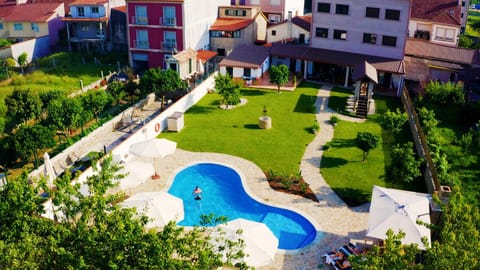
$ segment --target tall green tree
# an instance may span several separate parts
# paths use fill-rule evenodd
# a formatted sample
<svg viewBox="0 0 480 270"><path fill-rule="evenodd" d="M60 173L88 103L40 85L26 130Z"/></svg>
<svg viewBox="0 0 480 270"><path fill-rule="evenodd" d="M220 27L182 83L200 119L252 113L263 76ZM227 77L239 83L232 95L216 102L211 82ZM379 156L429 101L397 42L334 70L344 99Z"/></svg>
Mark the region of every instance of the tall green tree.
<svg viewBox="0 0 480 270"><path fill-rule="evenodd" d="M448 82L431 81L427 84L426 89L426 100L439 105L445 106L449 104L465 104L465 95L463 87L463 84Z"/></svg>
<svg viewBox="0 0 480 270"><path fill-rule="evenodd" d="M377 147L380 141L380 137L377 135L370 132L358 132L357 135L356 140L356 144L358 148L362 150L363 154L362 155L362 161L364 162L366 159L370 151Z"/></svg>
<svg viewBox="0 0 480 270"><path fill-rule="evenodd" d="M18 56L16 60L21 69L22 74L24 73L24 69L28 66L28 54L25 52L24 52Z"/></svg>
<svg viewBox="0 0 480 270"><path fill-rule="evenodd" d="M231 105L235 105L239 103L240 103L240 85L237 83L235 83L228 73L224 75L220 74L218 74L215 78L215 88L217 93L223 98L222 103L222 104Z"/></svg>
<svg viewBox="0 0 480 270"><path fill-rule="evenodd" d="M107 92L112 96L115 101L115 103L119 103L122 98L125 94L125 84L122 82L116 81L112 81L114 82L109 83L107 87Z"/></svg>
<svg viewBox="0 0 480 270"><path fill-rule="evenodd" d="M34 163L35 167L38 167L38 151L44 148L48 147L52 147L55 145L54 136L54 132L49 128L43 126L39 124L35 124L33 125L21 125L14 135L15 147L16 151L18 155L22 160L26 162L33 154L34 158Z"/></svg>
<svg viewBox="0 0 480 270"><path fill-rule="evenodd" d="M288 82L289 77L289 73L290 73L287 66L283 64L281 64L277 66L272 65L270 68L269 77L270 75L270 83L273 83L277 85L277 92L280 93L280 87L284 85Z"/></svg>
<svg viewBox="0 0 480 270"><path fill-rule="evenodd" d="M408 119L407 113L403 112L403 113L397 108L395 112L393 112L389 110L387 110L387 112L382 115L381 122L382 128L386 130L390 131L394 134L399 134L402 130L404 125Z"/></svg>
<svg viewBox="0 0 480 270"><path fill-rule="evenodd" d="M50 102L47 112L47 122L53 127L57 129L62 131L66 138L70 137L70 131L79 127L81 127L84 122L84 116L85 114L80 98L76 97L72 98L65 97L61 97Z"/></svg>
<svg viewBox="0 0 480 270"><path fill-rule="evenodd" d="M107 93L104 91L100 90L98 91L89 91L81 96L82 101L84 109L92 112L95 117L97 122L98 122L101 111L102 113L106 107L110 104L111 100L111 96Z"/></svg>
<svg viewBox="0 0 480 270"><path fill-rule="evenodd" d="M153 92L155 92L155 95L159 98L165 98L166 93L175 91L180 88L184 88L185 86L178 73L174 70L170 69L164 70L160 68L154 68L147 70L141 78L139 83L139 87L142 92L146 94Z"/></svg>
<svg viewBox="0 0 480 270"><path fill-rule="evenodd" d="M391 165L392 178L393 178L392 184L398 181L402 181L408 183L414 180L414 178L421 175L420 167L421 161L416 159L416 156L414 152L413 142L408 142L402 145L396 145L393 149L391 153L392 162Z"/></svg>
<svg viewBox="0 0 480 270"><path fill-rule="evenodd" d="M381 249L376 245L370 250L364 254L348 257L352 262L352 269L367 270L387 269L396 270L412 270L423 269L423 265L414 263L416 256L419 252L417 244L403 245L401 241L405 236L405 232L401 231L396 235L390 228L386 233L385 246ZM448 268L439 268L443 270Z"/></svg>
<svg viewBox="0 0 480 270"><path fill-rule="evenodd" d="M20 122L26 123L25 122L31 119L38 119L41 114L42 106L41 101L39 95L35 92L29 89L14 89L10 95L5 98L5 103L7 107L7 115Z"/></svg>

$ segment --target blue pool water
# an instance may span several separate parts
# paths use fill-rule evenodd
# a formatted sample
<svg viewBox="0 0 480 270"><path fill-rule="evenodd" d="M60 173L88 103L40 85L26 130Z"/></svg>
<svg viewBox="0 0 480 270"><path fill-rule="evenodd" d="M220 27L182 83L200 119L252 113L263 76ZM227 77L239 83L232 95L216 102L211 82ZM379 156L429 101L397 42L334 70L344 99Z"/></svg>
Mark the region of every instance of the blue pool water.
<svg viewBox="0 0 480 270"><path fill-rule="evenodd" d="M185 226L190 226L199 225L201 214L208 214L212 213L218 216L225 216L230 220L238 218L242 218L265 223L279 240L279 244L278 248L289 250L301 248L311 243L316 238L316 231L314 226L303 216L293 211L263 204L258 202L250 197L244 190L240 177L235 170L222 165L206 163L202 163L188 167L184 169L176 175L173 183L169 190L169 193L183 199L184 203L185 216L184 220L179 222L178 225ZM197 185L203 190L202 200L195 200L191 193Z"/></svg>

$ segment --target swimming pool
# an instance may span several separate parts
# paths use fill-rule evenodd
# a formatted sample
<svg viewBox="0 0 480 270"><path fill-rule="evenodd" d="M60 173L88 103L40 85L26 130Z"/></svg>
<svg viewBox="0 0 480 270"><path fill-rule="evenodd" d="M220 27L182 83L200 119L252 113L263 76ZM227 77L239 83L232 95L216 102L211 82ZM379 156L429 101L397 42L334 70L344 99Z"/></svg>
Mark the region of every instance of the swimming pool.
<svg viewBox="0 0 480 270"><path fill-rule="evenodd" d="M249 196L243 187L241 179L237 172L231 168L222 165L209 163L202 163L187 167L177 174L168 192L173 195L182 198L184 202L185 218L177 225L186 226L190 226L199 225L201 214L208 214L213 213L218 216L225 216L230 220L238 218L242 218L265 223L279 240L279 249L291 250L304 247L312 242L316 237L316 230L312 223L301 215L293 211L271 206L258 202ZM195 200L191 193L197 185L203 190L202 200Z"/></svg>

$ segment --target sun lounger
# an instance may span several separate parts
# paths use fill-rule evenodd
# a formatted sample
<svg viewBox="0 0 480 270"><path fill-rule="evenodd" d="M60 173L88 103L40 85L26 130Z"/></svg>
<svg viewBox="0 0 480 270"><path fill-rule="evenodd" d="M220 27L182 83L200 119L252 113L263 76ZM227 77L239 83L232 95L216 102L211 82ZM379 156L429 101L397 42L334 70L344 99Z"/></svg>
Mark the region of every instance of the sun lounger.
<svg viewBox="0 0 480 270"><path fill-rule="evenodd" d="M352 243L348 243L347 246L348 250L353 254L355 255L359 255L359 254L363 253L362 250L361 250L358 248Z"/></svg>
<svg viewBox="0 0 480 270"><path fill-rule="evenodd" d="M342 270L351 270L352 268L350 261L349 261L345 259L346 260L340 260L336 261L335 266L337 269Z"/></svg>
<svg viewBox="0 0 480 270"><path fill-rule="evenodd" d="M343 254L345 257L346 258L347 258L352 255L352 252L350 252L347 246L348 245L345 245L337 249L337 251L343 253Z"/></svg>

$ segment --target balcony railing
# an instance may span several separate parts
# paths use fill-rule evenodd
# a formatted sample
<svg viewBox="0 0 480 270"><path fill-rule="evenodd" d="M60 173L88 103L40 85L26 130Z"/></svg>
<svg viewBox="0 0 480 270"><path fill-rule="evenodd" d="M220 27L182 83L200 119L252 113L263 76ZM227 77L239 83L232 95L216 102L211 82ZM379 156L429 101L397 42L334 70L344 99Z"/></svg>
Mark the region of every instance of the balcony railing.
<svg viewBox="0 0 480 270"><path fill-rule="evenodd" d="M148 17L142 16L132 16L132 22L133 24L144 25L148 25Z"/></svg>
<svg viewBox="0 0 480 270"><path fill-rule="evenodd" d="M169 41L165 42L162 42L161 45L162 49L165 50L171 51L175 49L177 49L177 45L176 41Z"/></svg>
<svg viewBox="0 0 480 270"><path fill-rule="evenodd" d="M135 40L134 42L135 48L140 48L145 49L149 48L149 42L146 40Z"/></svg>
<svg viewBox="0 0 480 270"><path fill-rule="evenodd" d="M160 25L165 26L176 26L176 18L174 17L160 17Z"/></svg>

